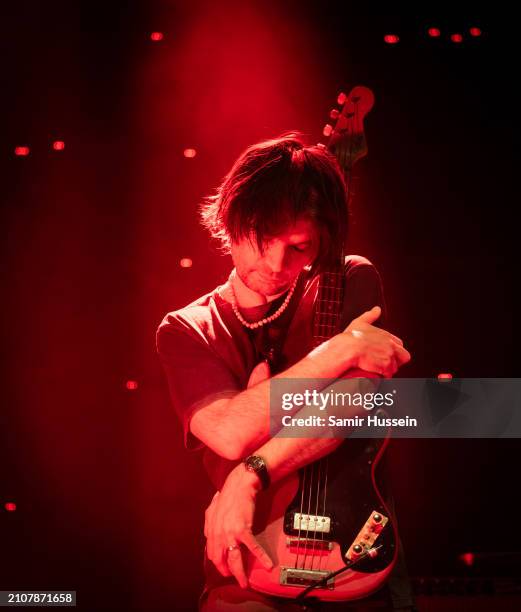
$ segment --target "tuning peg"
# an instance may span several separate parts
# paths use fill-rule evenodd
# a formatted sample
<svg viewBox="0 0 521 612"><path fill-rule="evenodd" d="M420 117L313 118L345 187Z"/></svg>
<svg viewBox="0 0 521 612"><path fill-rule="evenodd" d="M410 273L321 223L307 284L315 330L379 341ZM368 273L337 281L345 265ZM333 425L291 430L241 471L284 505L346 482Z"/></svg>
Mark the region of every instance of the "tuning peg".
<svg viewBox="0 0 521 612"><path fill-rule="evenodd" d="M338 119L340 113L339 112L337 109L332 109L330 112L330 118L334 120Z"/></svg>
<svg viewBox="0 0 521 612"><path fill-rule="evenodd" d="M342 92L338 95L337 102L339 105L343 105L347 99L347 95L344 93Z"/></svg>
<svg viewBox="0 0 521 612"><path fill-rule="evenodd" d="M326 124L323 129L323 132L322 132L324 136L329 137L331 134L333 130L333 128L330 124Z"/></svg>

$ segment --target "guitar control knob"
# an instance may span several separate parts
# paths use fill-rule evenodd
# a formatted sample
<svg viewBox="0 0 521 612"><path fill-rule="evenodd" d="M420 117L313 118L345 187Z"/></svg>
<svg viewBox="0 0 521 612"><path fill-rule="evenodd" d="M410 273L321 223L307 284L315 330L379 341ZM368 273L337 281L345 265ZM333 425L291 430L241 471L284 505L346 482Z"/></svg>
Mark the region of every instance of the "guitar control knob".
<svg viewBox="0 0 521 612"><path fill-rule="evenodd" d="M343 105L345 102L347 98L347 95L343 92L342 92L338 95L337 102L339 105Z"/></svg>
<svg viewBox="0 0 521 612"><path fill-rule="evenodd" d="M338 110L336 109L332 109L330 112L330 118L334 120L338 119L338 118L340 114Z"/></svg>

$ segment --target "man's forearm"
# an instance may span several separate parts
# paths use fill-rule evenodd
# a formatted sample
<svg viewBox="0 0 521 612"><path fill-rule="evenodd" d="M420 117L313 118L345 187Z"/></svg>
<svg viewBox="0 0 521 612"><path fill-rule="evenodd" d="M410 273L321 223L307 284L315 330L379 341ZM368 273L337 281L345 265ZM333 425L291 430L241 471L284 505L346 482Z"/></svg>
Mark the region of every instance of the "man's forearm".
<svg viewBox="0 0 521 612"><path fill-rule="evenodd" d="M251 450L251 454L258 455L263 458L266 464L271 483L276 482L308 464L318 460L332 452L342 443L343 438L332 437L331 429L325 428L320 430L323 437L313 437L314 431L310 429L307 437L285 437L285 431L282 429L258 448ZM242 484L253 491L259 491L261 487L261 481L258 476L248 471L241 464L234 469L235 477ZM342 412L342 416L349 418L359 416L365 412L360 406L346 406ZM297 418L305 418L315 413L316 409L311 406L307 406L294 415ZM350 380L347 384L354 390L360 386L373 385L372 381ZM338 382L333 384L331 388L335 388ZM354 431L354 425L348 430ZM342 433L346 435L346 427ZM304 429L302 435L307 434Z"/></svg>
<svg viewBox="0 0 521 612"><path fill-rule="evenodd" d="M249 450L251 454L260 455L266 462L272 483L310 463L328 454L337 448L345 437L354 430L355 426L342 426L342 437L335 437L336 430L325 425L320 427L309 427L302 425L297 427L298 437L293 436L294 426L285 427L281 425L280 429L268 440L258 448ZM342 403L338 405L333 405L319 411L324 423L328 423L330 416L339 417L350 420L344 422L355 422L355 417L364 417L368 412L361 406ZM327 392L340 390L342 394L364 393L373 391L378 383L368 379L353 379L349 380L337 380L328 387ZM307 405L290 417L304 423L307 417L317 417L317 406Z"/></svg>
<svg viewBox="0 0 521 612"><path fill-rule="evenodd" d="M271 379L268 379L242 392L227 402L223 426L233 428L234 434L238 448L237 458L243 457L269 440L270 436L270 416L269 412ZM327 385L329 379L333 379L340 376L352 366L355 353L354 347L344 335L341 342L336 336L319 346L298 362L273 378L291 379L296 382L292 387L293 392L303 392L309 385L305 379L324 379L324 383L317 388L318 392Z"/></svg>

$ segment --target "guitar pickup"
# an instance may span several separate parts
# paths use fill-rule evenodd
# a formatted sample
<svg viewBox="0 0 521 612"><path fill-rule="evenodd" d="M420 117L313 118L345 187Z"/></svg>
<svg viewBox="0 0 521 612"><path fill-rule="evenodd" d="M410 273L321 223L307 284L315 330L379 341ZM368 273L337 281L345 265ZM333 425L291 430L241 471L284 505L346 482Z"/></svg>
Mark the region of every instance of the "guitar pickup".
<svg viewBox="0 0 521 612"><path fill-rule="evenodd" d="M309 515L296 512L294 515L293 528L296 531L309 531L323 533L330 533L331 527L331 521L330 517L315 515Z"/></svg>

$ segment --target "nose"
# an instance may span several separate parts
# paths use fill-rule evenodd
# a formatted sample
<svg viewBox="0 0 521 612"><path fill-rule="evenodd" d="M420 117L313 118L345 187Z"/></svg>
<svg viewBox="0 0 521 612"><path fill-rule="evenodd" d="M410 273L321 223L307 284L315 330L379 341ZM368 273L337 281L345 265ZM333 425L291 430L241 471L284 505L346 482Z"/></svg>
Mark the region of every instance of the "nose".
<svg viewBox="0 0 521 612"><path fill-rule="evenodd" d="M286 263L286 252L285 245L281 242L272 242L267 248L265 252L265 260L267 265L269 269L272 274L278 274L283 271Z"/></svg>

